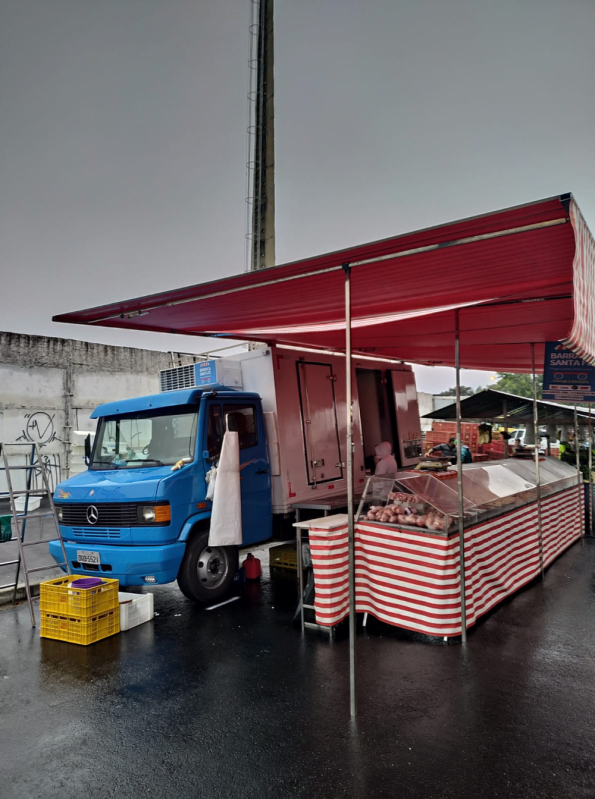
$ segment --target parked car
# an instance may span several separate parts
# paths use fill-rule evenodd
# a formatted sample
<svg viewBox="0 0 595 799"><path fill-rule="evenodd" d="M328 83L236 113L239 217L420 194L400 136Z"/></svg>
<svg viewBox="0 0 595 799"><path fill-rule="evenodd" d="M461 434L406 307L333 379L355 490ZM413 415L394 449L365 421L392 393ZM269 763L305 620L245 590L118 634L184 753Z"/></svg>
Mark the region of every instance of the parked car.
<svg viewBox="0 0 595 799"><path fill-rule="evenodd" d="M510 441L511 445L514 445L515 439L520 439L521 445L525 446L526 428L518 428L513 430L509 431L511 437ZM545 430L540 430L540 450L547 451L547 435ZM550 446L553 448L559 448L561 442L557 439L554 441L550 441Z"/></svg>

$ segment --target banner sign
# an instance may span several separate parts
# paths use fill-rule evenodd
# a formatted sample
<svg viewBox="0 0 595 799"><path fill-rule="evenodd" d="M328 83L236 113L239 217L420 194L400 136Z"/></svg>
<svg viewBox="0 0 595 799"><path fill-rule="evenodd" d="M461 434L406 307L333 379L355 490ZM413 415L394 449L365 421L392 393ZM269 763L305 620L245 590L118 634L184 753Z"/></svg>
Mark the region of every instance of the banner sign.
<svg viewBox="0 0 595 799"><path fill-rule="evenodd" d="M217 380L216 362L213 360L207 360L196 364L195 368L197 380L197 385L202 386L216 384Z"/></svg>
<svg viewBox="0 0 595 799"><path fill-rule="evenodd" d="M580 402L595 403L595 368L573 352L560 342L546 342L545 347L545 355L542 399L571 403Z"/></svg>

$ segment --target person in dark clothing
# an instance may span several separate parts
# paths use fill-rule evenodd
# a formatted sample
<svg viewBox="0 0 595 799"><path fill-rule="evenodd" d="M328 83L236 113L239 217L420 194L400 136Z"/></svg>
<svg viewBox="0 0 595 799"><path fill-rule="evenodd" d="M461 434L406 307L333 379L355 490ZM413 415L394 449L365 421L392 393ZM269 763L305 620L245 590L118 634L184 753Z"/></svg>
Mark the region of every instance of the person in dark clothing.
<svg viewBox="0 0 595 799"><path fill-rule="evenodd" d="M515 444L513 450L513 457L530 457L533 455L532 451L524 447L520 438L515 438Z"/></svg>
<svg viewBox="0 0 595 799"><path fill-rule="evenodd" d="M462 460L462 464L468 464L473 463L473 456L470 448L465 444L461 444Z"/></svg>
<svg viewBox="0 0 595 799"><path fill-rule="evenodd" d="M445 443L437 445L431 449L429 454L436 455L449 459L454 463L456 463L457 457L457 453L456 440L454 436L450 436L448 443Z"/></svg>

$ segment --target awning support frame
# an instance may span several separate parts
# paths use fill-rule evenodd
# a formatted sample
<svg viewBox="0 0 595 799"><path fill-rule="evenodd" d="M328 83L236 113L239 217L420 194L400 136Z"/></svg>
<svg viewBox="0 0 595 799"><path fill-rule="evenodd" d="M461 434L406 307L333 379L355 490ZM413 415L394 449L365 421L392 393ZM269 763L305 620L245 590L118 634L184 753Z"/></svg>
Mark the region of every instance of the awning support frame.
<svg viewBox="0 0 595 799"><path fill-rule="evenodd" d="M582 473L580 467L580 444L578 432L578 414L577 405L575 402L574 409L574 437L575 458L577 474L577 484L580 488L583 482ZM581 511L582 497L579 489L578 498L578 514L581 515ZM581 537L581 546L584 546L585 530L583 525L583 533Z"/></svg>
<svg viewBox="0 0 595 799"><path fill-rule="evenodd" d="M543 542L542 520L541 497L540 472L539 451L539 424L537 398L537 390L535 360L535 345L531 342L532 381L533 389L533 419L535 435L535 465L536 477L538 534L540 566L542 579L544 579L544 565Z"/></svg>
<svg viewBox="0 0 595 799"><path fill-rule="evenodd" d="M461 398L460 385L460 346L459 323L459 312L458 308L455 312L455 357L456 393L457 454L458 514L460 574L461 618L461 644L467 644L466 602L465 558L464 543L464 510L463 487L462 452Z"/></svg>
<svg viewBox="0 0 595 799"><path fill-rule="evenodd" d="M353 453L352 375L351 324L351 268L349 264L344 264L343 268L345 276L345 337L346 411L346 463L347 485L349 572L349 670L350 692L350 715L353 720L356 715L355 676L355 646L356 624L355 578L354 508Z"/></svg>

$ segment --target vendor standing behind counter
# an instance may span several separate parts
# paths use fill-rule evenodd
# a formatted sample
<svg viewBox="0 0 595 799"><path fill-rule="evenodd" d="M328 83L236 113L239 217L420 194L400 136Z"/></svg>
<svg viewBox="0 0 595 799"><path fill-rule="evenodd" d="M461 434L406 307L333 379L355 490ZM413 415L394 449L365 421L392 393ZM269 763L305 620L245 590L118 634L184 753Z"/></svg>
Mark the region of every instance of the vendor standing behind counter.
<svg viewBox="0 0 595 799"><path fill-rule="evenodd" d="M457 455L456 438L452 435L446 443L440 444L433 447L428 454L432 455L433 454L444 458L448 458L453 463L457 463Z"/></svg>
<svg viewBox="0 0 595 799"><path fill-rule="evenodd" d="M392 448L390 443L385 441L375 447L375 476L383 476L394 475L397 470L397 464L392 452Z"/></svg>
<svg viewBox="0 0 595 799"><path fill-rule="evenodd" d="M440 444L431 449L429 454L437 453L441 457L449 459L452 465L457 463L457 440L452 436L447 444ZM465 444L461 444L462 464L473 463L473 457L470 448Z"/></svg>

